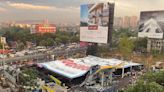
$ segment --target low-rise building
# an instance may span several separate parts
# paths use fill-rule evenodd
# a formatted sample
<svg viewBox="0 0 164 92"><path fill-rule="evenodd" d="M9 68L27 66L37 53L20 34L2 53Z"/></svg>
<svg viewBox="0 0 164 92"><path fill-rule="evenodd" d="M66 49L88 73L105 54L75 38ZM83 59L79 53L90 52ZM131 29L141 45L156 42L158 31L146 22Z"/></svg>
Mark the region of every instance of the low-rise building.
<svg viewBox="0 0 164 92"><path fill-rule="evenodd" d="M37 24L31 25L31 34L39 33L43 34L44 33L55 33L56 32L56 28L55 24L49 24L48 21L45 21L45 22L41 24Z"/></svg>

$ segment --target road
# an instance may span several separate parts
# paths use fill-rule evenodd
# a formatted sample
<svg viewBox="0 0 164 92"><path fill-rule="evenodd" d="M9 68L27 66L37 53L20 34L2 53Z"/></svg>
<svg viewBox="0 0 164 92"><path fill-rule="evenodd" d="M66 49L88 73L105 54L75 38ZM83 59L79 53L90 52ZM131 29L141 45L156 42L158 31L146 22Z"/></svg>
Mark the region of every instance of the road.
<svg viewBox="0 0 164 92"><path fill-rule="evenodd" d="M39 53L32 55L26 55L21 57L17 57L2 59L0 59L0 62L5 61L3 62L8 63L16 61L25 60L36 59L45 58L50 55L60 56L61 55L65 55L70 56L74 54L74 53L81 52L85 52L87 48L85 47L81 48L77 48L68 50L55 50L50 53Z"/></svg>

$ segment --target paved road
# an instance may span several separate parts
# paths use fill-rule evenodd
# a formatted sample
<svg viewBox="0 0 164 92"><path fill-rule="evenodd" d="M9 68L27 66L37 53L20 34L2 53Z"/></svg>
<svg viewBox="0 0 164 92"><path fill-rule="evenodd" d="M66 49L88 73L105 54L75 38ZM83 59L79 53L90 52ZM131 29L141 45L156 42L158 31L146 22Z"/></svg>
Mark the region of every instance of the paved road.
<svg viewBox="0 0 164 92"><path fill-rule="evenodd" d="M85 47L81 48L77 48L68 50L54 50L53 52L49 53L39 53L32 55L26 55L21 57L17 57L4 59L0 59L0 62L4 61L6 63L17 61L21 60L36 59L41 59L39 58L43 59L41 58L46 58L46 56L53 55L57 55L55 56L61 55L65 55L69 56L73 55L73 54L78 52L82 52L86 51L87 48Z"/></svg>

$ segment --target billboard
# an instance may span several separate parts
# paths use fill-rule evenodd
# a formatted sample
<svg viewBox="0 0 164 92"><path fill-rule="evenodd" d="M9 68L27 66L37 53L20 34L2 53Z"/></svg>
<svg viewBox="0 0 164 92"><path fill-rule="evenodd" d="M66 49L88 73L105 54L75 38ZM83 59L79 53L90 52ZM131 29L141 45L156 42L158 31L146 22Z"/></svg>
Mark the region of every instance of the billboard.
<svg viewBox="0 0 164 92"><path fill-rule="evenodd" d="M88 72L88 71L90 67L90 66L87 65L83 63L78 62L78 60L70 59L66 59L68 60L64 60L58 61L60 60L48 62L38 64L38 65L47 69L51 71L66 77L69 78L76 78L83 75Z"/></svg>
<svg viewBox="0 0 164 92"><path fill-rule="evenodd" d="M63 76L71 79L80 77L84 75L89 71L92 70L92 73L96 67L96 71L98 69L108 69L117 68L115 67L120 68L125 68L133 66L138 66L142 65L142 64L130 62L128 62L116 59L110 58L112 59L106 59L98 57L92 56L88 56L83 58L71 59L59 60L47 62L41 63L37 63L38 67L44 68L53 72L59 75L62 75Z"/></svg>
<svg viewBox="0 0 164 92"><path fill-rule="evenodd" d="M140 17L139 28L138 37L143 37L154 38L161 39L163 38L164 26L164 11L144 11L140 13Z"/></svg>
<svg viewBox="0 0 164 92"><path fill-rule="evenodd" d="M87 4L81 5L81 9L80 13L81 11L80 18L80 41L88 42L101 43L108 43L108 39L109 33L108 35L109 30L108 32L109 23L111 23L113 26L113 22L109 22L109 14L114 15L114 8L114 4L104 3L98 3L94 4ZM110 6L113 7L113 8L110 8ZM113 21L112 17L111 20L112 21ZM111 9L111 11L109 10Z"/></svg>

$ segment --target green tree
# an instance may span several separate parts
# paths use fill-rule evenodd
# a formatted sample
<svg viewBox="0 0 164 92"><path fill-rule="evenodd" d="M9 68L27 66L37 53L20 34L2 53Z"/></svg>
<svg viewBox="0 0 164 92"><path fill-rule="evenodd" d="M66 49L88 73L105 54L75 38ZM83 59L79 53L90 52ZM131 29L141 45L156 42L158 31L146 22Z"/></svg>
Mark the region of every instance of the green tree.
<svg viewBox="0 0 164 92"><path fill-rule="evenodd" d="M125 92L163 92L164 91L162 86L154 82L147 82L142 80L138 82L137 82L135 86L131 86L124 91Z"/></svg>
<svg viewBox="0 0 164 92"><path fill-rule="evenodd" d="M80 39L79 38L81 37L77 36L72 36L70 39L71 42L79 42Z"/></svg>
<svg viewBox="0 0 164 92"><path fill-rule="evenodd" d="M54 44L54 40L52 38L49 38L45 39L41 41L40 41L39 45L42 46L53 46Z"/></svg>
<svg viewBox="0 0 164 92"><path fill-rule="evenodd" d="M124 36L124 37L120 39L119 46L120 53L121 52L124 56L124 57L129 58L131 53L132 53L134 48L134 44L132 39L128 39L130 38Z"/></svg>
<svg viewBox="0 0 164 92"><path fill-rule="evenodd" d="M164 92L164 71L161 71L157 72L149 72L145 74L140 78L139 79L137 83L133 86L130 86L123 91L126 92Z"/></svg>
<svg viewBox="0 0 164 92"><path fill-rule="evenodd" d="M25 44L22 42L18 42L17 45L17 50L21 51L22 50L25 48Z"/></svg>
<svg viewBox="0 0 164 92"><path fill-rule="evenodd" d="M19 84L23 85L24 86L36 86L36 80L38 76L38 71L34 69L30 68L26 68L23 70L22 71L19 75Z"/></svg>
<svg viewBox="0 0 164 92"><path fill-rule="evenodd" d="M121 28L117 30L114 30L112 33L114 38L121 38L125 36L128 37L137 37L137 31L131 31L131 29L127 28Z"/></svg>
<svg viewBox="0 0 164 92"><path fill-rule="evenodd" d="M58 43L58 45L63 41L59 38L56 38L55 41L57 45Z"/></svg>
<svg viewBox="0 0 164 92"><path fill-rule="evenodd" d="M135 48L134 46L135 51L138 51L145 52L147 48L147 38L140 38L136 39L134 43L135 45L134 44Z"/></svg>
<svg viewBox="0 0 164 92"><path fill-rule="evenodd" d="M53 46L54 44L54 40L51 38L49 38L45 41L47 41L47 46Z"/></svg>
<svg viewBox="0 0 164 92"><path fill-rule="evenodd" d="M1 42L0 45L0 49L3 49L3 46Z"/></svg>

